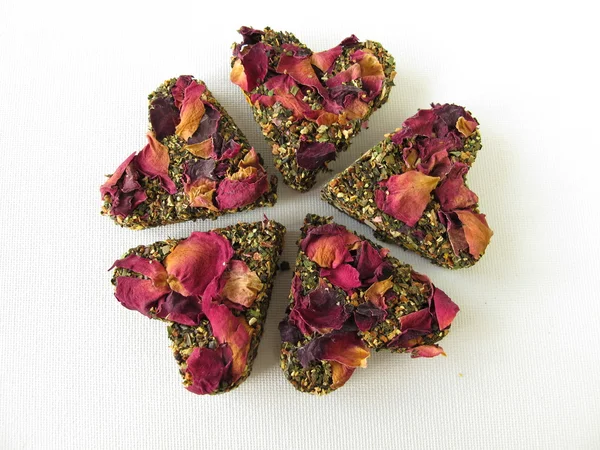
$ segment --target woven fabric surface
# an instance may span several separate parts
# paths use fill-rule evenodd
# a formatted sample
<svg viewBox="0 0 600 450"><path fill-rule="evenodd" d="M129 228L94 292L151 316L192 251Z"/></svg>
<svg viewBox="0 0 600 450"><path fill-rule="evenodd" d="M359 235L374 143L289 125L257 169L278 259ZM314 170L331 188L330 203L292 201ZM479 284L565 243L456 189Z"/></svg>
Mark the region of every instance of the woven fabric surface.
<svg viewBox="0 0 600 450"><path fill-rule="evenodd" d="M0 191L2 195L0 281L0 448L176 448L245 449L540 448L598 448L600 444L600 362L596 346L600 338L598 195L599 142L596 138L599 70L593 63L592 43L600 40L597 29L583 2L572 2L566 10L524 2L487 5L426 2L371 2L351 7L337 2L265 3L205 2L145 4L94 2L89 4L2 2L0 6ZM237 389L221 396L197 396L183 389L164 324L126 310L114 299L108 267L131 246L269 216L288 227L282 260L294 263L302 220L307 212L325 215L371 238L370 230L319 199L319 189L333 174L321 174L315 189L302 195L280 183L278 205L208 221L191 222L141 231L122 230L100 214L99 186L124 158L145 145L148 94L167 78L190 73L203 80L265 159L266 170L276 175L271 154L239 89L228 81L230 49L242 24L290 31L314 50L329 49L351 34L381 42L396 58L398 76L388 103L372 116L368 126L330 168L337 174L417 111L433 102L464 104L480 122L484 147L469 175L469 186L479 195L481 208L495 234L484 258L472 268L454 272L440 268L409 252L390 245L391 253L429 277L462 307L448 337L441 343L449 356L414 360L406 355L374 354L343 388L323 398L295 392L279 368L279 323L287 304L292 270L278 274L263 338L251 377Z"/></svg>

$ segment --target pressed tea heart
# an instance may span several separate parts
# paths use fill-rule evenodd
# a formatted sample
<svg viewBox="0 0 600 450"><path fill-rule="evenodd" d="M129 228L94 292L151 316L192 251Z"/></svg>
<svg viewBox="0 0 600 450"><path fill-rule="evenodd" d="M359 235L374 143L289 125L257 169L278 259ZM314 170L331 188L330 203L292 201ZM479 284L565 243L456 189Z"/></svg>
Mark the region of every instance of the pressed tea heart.
<svg viewBox="0 0 600 450"><path fill-rule="evenodd" d="M352 165L333 179L322 191L322 198L342 211L373 228L377 238L398 244L423 256L444 267L459 268L472 266L481 258L493 234L483 214L479 213L477 195L466 186L466 176L482 145L477 122L462 106L445 104L422 110L404 122L401 128L388 135L377 145L368 151Z"/></svg>
<svg viewBox="0 0 600 450"><path fill-rule="evenodd" d="M326 394L344 385L357 367L366 367L371 348L377 351L384 349L400 353L411 353L412 357L431 357L446 353L436 343L448 334L452 322L459 310L458 306L426 276L413 271L411 267L388 255L388 250L332 222L330 218L308 215L303 228L286 317L279 325L282 342L280 364L287 378L298 390L316 394Z"/></svg>
<svg viewBox="0 0 600 450"><path fill-rule="evenodd" d="M112 280L115 287L115 297L126 308L138 311L148 317L169 322L168 332L185 387L196 394L211 394L225 392L239 385L250 373L261 337L279 257L282 249L285 229L280 223L266 220L262 222L242 223L208 232L194 232L187 239L179 240L170 239L147 246L139 246L130 250L114 264L115 269Z"/></svg>
<svg viewBox="0 0 600 450"><path fill-rule="evenodd" d="M317 173L327 170L327 162L334 160L338 152L346 150L352 137L358 134L372 113L387 101L395 74L395 63L393 58L379 43L371 41L361 42L353 35L331 49L316 53L312 52L291 33L274 31L268 27L261 31L243 26L239 31L243 38L242 42L234 45L230 80L241 88L264 135L271 145L276 168L282 173L284 182L296 190L305 191L315 185Z"/></svg>
<svg viewBox="0 0 600 450"><path fill-rule="evenodd" d="M149 122L148 143L139 153L130 155L109 178L100 189L104 203L101 214L110 216L118 224L127 227L137 229L196 219L215 218L225 213L231 213L264 205L271 206L276 202L277 177L269 178L262 165L262 158L251 146L225 110L210 93L203 82L196 80L191 76L182 76L166 81L149 95Z"/></svg>

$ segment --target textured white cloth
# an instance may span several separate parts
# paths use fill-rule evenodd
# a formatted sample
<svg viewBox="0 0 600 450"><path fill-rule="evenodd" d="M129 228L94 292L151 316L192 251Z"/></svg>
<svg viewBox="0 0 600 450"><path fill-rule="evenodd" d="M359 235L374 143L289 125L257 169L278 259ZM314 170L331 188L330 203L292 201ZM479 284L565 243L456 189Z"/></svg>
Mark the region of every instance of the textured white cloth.
<svg viewBox="0 0 600 450"><path fill-rule="evenodd" d="M0 8L0 190L2 194L0 284L0 448L175 448L246 449L537 448L598 448L600 444L600 367L597 344L600 339L598 196L598 69L594 64L599 30L584 2L570 2L563 10L521 2L487 6L476 3L394 2L293 2L197 2L132 6L125 3L1 3ZM228 81L230 48L240 25L290 30L314 50L328 49L350 34L379 41L396 57L398 77L388 103L371 118L370 125L331 167L336 173L429 102L453 102L467 106L480 121L484 147L468 178L495 234L483 260L473 268L454 272L436 267L413 254L392 246L391 253L427 274L459 304L462 309L443 345L449 357L414 360L405 355L373 354L366 369L357 371L344 388L322 398L296 392L279 370L277 325L285 310L292 271L278 275L263 340L251 376L240 388L221 396L195 396L182 388L164 325L122 308L113 297L108 268L123 252L134 245L269 216L289 228L283 258L293 264L300 225L306 212L333 215L337 221L371 237L369 230L320 200L318 188L302 195L281 184L277 206L213 220L139 231L122 230L100 214L99 185L129 154L145 145L146 97L163 79L190 73L204 80L265 159L268 172L276 174L268 148L239 89ZM320 176L321 187L331 176Z"/></svg>

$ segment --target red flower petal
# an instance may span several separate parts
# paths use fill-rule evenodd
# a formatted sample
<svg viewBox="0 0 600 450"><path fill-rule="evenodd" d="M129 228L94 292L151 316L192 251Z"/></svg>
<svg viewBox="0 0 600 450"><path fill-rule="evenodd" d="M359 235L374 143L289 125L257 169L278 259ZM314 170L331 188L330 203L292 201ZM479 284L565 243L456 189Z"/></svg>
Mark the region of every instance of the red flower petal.
<svg viewBox="0 0 600 450"><path fill-rule="evenodd" d="M358 63L361 69L361 78L363 89L367 91L368 95L364 100L369 101L371 100L381 93L383 84L385 77L383 67L376 56L373 55L370 50L358 50L351 55Z"/></svg>
<svg viewBox="0 0 600 450"><path fill-rule="evenodd" d="M450 326L460 309L441 289L434 288L434 291L432 301L434 309L433 313L437 320L440 331L443 330Z"/></svg>
<svg viewBox="0 0 600 450"><path fill-rule="evenodd" d="M235 316L225 305L213 303L210 297L204 296L202 303L203 310L209 320L214 336L220 344L227 344L232 353L231 376L231 382L234 383L242 376L246 368L248 354L250 346L253 330L246 322L244 318Z"/></svg>
<svg viewBox="0 0 600 450"><path fill-rule="evenodd" d="M342 264L334 269L323 268L320 272L320 277L326 277L332 284L341 288L347 291L361 286L361 282L359 278L359 273L356 268L355 268L349 264Z"/></svg>
<svg viewBox="0 0 600 450"><path fill-rule="evenodd" d="M400 145L405 138L419 135L430 137L433 133L433 123L436 117L435 112L430 109L425 110L420 110L412 117L403 122L401 130L395 133L392 137L392 141L397 144Z"/></svg>
<svg viewBox="0 0 600 450"><path fill-rule="evenodd" d="M432 332L432 318L429 309L425 308L409 314L405 315L400 318L401 330L404 333L410 331L417 331L422 333L427 334Z"/></svg>
<svg viewBox="0 0 600 450"><path fill-rule="evenodd" d="M335 224L327 224L316 227L310 229L300 245L302 250L307 254L308 258L315 262L321 267L334 269L344 262L350 262L352 258L348 250L354 247L360 240L357 236L350 232L343 226Z"/></svg>
<svg viewBox="0 0 600 450"><path fill-rule="evenodd" d="M184 100L185 92L186 88L194 81L192 75L183 75L178 77L175 84L171 89L171 93L173 97L174 101L174 105L179 109L180 109ZM204 88L206 86L201 86Z"/></svg>
<svg viewBox="0 0 600 450"><path fill-rule="evenodd" d="M201 306L200 298L196 296L186 297L172 290L160 304L156 312L156 316L160 318L185 325L191 326L198 325L204 317Z"/></svg>
<svg viewBox="0 0 600 450"><path fill-rule="evenodd" d="M180 113L173 100L169 97L159 97L151 101L149 112L149 118L152 129L159 141L166 137L174 134L176 127L180 121Z"/></svg>
<svg viewBox="0 0 600 450"><path fill-rule="evenodd" d="M384 260L379 251L376 250L367 240L361 242L361 246L358 250L357 257L357 269L362 280L371 283L377 281L377 272L380 271L381 266L384 264Z"/></svg>
<svg viewBox="0 0 600 450"><path fill-rule="evenodd" d="M296 275L292 284L292 289L295 301L289 315L291 322L297 326L305 335L309 335L316 331L323 334L341 328L350 315L344 306L344 301L345 297L340 291L330 288L322 281L318 287L305 296L300 295L301 283L300 278Z"/></svg>
<svg viewBox="0 0 600 450"><path fill-rule="evenodd" d="M135 151L122 163L118 167L115 171L101 187L100 191L103 198L107 194L113 197L116 195L119 190L118 183L128 167L136 155Z"/></svg>
<svg viewBox="0 0 600 450"><path fill-rule="evenodd" d="M156 285L166 286L167 273L163 265L159 261L145 258L134 254L131 254L124 258L117 260L109 270L113 268L123 268L144 275L153 280Z"/></svg>
<svg viewBox="0 0 600 450"><path fill-rule="evenodd" d="M250 92L263 82L268 70L268 58L267 54L269 47L262 42L258 42L241 53L235 61L230 76L230 80L245 91Z"/></svg>
<svg viewBox="0 0 600 450"><path fill-rule="evenodd" d="M339 57L343 49L341 45L335 47L328 50L311 54L311 63L322 71L324 72L328 72L337 58Z"/></svg>
<svg viewBox="0 0 600 450"><path fill-rule="evenodd" d="M190 391L196 394L209 394L218 389L219 385L225 374L226 370L226 365L223 356L223 350L221 347L214 349L196 347L186 361L187 367L186 372L191 378L192 384L186 387Z"/></svg>
<svg viewBox="0 0 600 450"><path fill-rule="evenodd" d="M178 243L164 261L164 265L169 275L169 283L172 289L186 296L196 295L202 296L207 287L214 281L219 278L225 270L229 261L233 255L233 249L229 241L219 234L212 232L193 232L190 237Z"/></svg>
<svg viewBox="0 0 600 450"><path fill-rule="evenodd" d="M379 307L376 306L369 301L360 304L354 311L354 316L355 322L359 330L364 332L370 330L372 327L381 322L387 317L387 312Z"/></svg>
<svg viewBox="0 0 600 450"><path fill-rule="evenodd" d="M410 227L414 227L422 215L430 200L430 194L436 186L439 181L439 177L432 177L425 175L418 171L412 170L399 175L394 175L379 184L388 188L387 194L381 191L376 191L376 204L382 211L403 222Z"/></svg>
<svg viewBox="0 0 600 450"><path fill-rule="evenodd" d="M213 181L206 178L201 178L190 183L184 182L184 191L186 195L188 195L190 202L190 206L205 208L214 211L220 211L214 204L213 198L217 185L216 181Z"/></svg>
<svg viewBox="0 0 600 450"><path fill-rule="evenodd" d="M168 149L157 140L153 133L147 133L148 143L140 153L136 156L135 161L140 171L150 178L159 178L162 185L169 194L175 194L178 190L176 186L169 176L168 170L170 161Z"/></svg>
<svg viewBox="0 0 600 450"><path fill-rule="evenodd" d="M322 97L327 98L327 91L320 81L312 66L310 56L290 56L286 54L282 54L275 72L282 74L287 74L299 83L306 86L313 87L317 90Z"/></svg>
<svg viewBox="0 0 600 450"><path fill-rule="evenodd" d="M309 143L305 141L301 141L300 145L297 151L296 155L298 166L310 170L314 170L323 166L327 162L335 159L336 147L331 142L323 143L315 142Z"/></svg>
<svg viewBox="0 0 600 450"><path fill-rule="evenodd" d="M429 358L434 357L440 355L446 356L444 349L437 345L420 345L412 349L412 353L411 357L414 358L424 357Z"/></svg>
<svg viewBox="0 0 600 450"><path fill-rule="evenodd" d="M359 64L354 64L343 71L328 79L326 83L329 88L333 88L341 85L345 83L359 79L361 75L361 68Z"/></svg>
<svg viewBox="0 0 600 450"><path fill-rule="evenodd" d="M205 86L194 81L185 89L183 101L180 110L180 122L176 128L175 133L185 141L187 141L196 131L205 112L205 108L201 96L205 89Z"/></svg>
<svg viewBox="0 0 600 450"><path fill-rule="evenodd" d="M451 211L457 209L465 209L474 207L478 202L478 198L476 194L466 187L464 177L469 169L467 165L463 163L457 162L452 167L444 180L435 190L435 194L439 201L443 211Z"/></svg>
<svg viewBox="0 0 600 450"><path fill-rule="evenodd" d="M233 302L244 306L247 308L253 304L258 294L263 288L263 284L255 272L250 270L244 261L237 260L231 260L229 264L229 271L225 272L223 278L224 286L221 293L224 297Z"/></svg>
<svg viewBox="0 0 600 450"><path fill-rule="evenodd" d="M218 184L216 201L220 210L241 208L258 200L264 193L268 191L270 186L267 174L262 170L254 173L247 178L240 180L234 180L227 177Z"/></svg>
<svg viewBox="0 0 600 450"><path fill-rule="evenodd" d="M170 292L170 288L166 285L162 286L156 286L152 280L136 278L124 276L121 276L116 278L116 285L115 296L120 303L125 307L131 310L136 310L151 318L150 311L153 308L158 308L166 295Z"/></svg>

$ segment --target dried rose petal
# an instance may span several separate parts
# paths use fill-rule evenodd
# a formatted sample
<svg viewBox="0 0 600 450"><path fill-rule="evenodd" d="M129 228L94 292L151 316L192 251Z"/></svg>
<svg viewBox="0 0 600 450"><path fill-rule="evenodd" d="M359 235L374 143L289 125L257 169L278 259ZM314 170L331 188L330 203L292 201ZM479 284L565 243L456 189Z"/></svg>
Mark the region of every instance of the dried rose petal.
<svg viewBox="0 0 600 450"><path fill-rule="evenodd" d="M435 288L432 299L433 311L438 323L439 329L443 330L450 326L460 309L441 289Z"/></svg>
<svg viewBox="0 0 600 450"><path fill-rule="evenodd" d="M336 147L331 142L323 143L315 142L309 143L305 141L302 141L297 151L296 156L298 166L310 170L314 170L323 166L327 162L335 159Z"/></svg>
<svg viewBox="0 0 600 450"><path fill-rule="evenodd" d="M169 176L168 170L170 161L169 153L167 147L161 144L156 138L153 133L147 133L148 143L139 154L135 157L135 161L140 171L150 178L159 178L162 185L169 194L175 194L178 190L176 186Z"/></svg>
<svg viewBox="0 0 600 450"><path fill-rule="evenodd" d="M468 249L469 253L476 259L479 259L484 252L493 234L492 230L488 226L484 214L478 214L468 210L457 210L450 213L440 211L439 215L442 222L446 227L453 250L456 255L459 255L461 251Z"/></svg>
<svg viewBox="0 0 600 450"><path fill-rule="evenodd" d="M424 357L429 358L434 357L440 355L446 356L445 352L444 352L443 348L437 345L420 345L411 349L411 357L414 358Z"/></svg>
<svg viewBox="0 0 600 450"><path fill-rule="evenodd" d="M221 155L219 159L221 160L225 160L233 158L238 155L241 150L242 146L238 143L232 139L228 140L223 146Z"/></svg>
<svg viewBox="0 0 600 450"><path fill-rule="evenodd" d="M120 303L128 309L138 311L151 318L150 309L159 307L160 302L163 301L165 296L170 292L170 288L166 285L160 286L156 286L152 280L136 278L125 276L121 276L116 278L116 285L115 296Z"/></svg>
<svg viewBox="0 0 600 450"><path fill-rule="evenodd" d="M397 132L392 136L392 141L399 146L405 138L419 135L430 137L433 132L433 122L437 116L433 110L429 109L427 110L420 110L412 117L403 122L401 130Z"/></svg>
<svg viewBox="0 0 600 450"><path fill-rule="evenodd" d="M364 332L369 330L382 321L387 317L387 312L368 301L360 304L354 311L354 316L355 322L359 330Z"/></svg>
<svg viewBox="0 0 600 450"><path fill-rule="evenodd" d="M217 156L214 150L214 145L212 137L211 137L201 142L184 146L183 149L189 151L193 155L197 157L205 159L210 158L214 158Z"/></svg>
<svg viewBox="0 0 600 450"><path fill-rule="evenodd" d="M224 304L216 304L206 295L202 301L202 307L205 314L208 319L215 337L220 344L227 344L232 353L231 368L231 382L234 383L242 376L246 368L249 349L253 330L247 323L243 317L236 317Z"/></svg>
<svg viewBox="0 0 600 450"><path fill-rule="evenodd" d="M338 388L344 385L354 372L356 368L346 366L346 365L334 361L330 361L330 363L332 374L332 383L330 387L333 390Z"/></svg>
<svg viewBox="0 0 600 450"><path fill-rule="evenodd" d="M315 88L323 98L328 98L327 91L320 81L311 63L311 56L291 56L286 54L282 54L275 72L282 74L287 74L297 82L303 85Z"/></svg>
<svg viewBox="0 0 600 450"><path fill-rule="evenodd" d="M186 371L191 378L192 384L186 387L190 391L196 394L209 394L217 390L221 381L226 373L226 365L224 360L222 347L211 349L203 347L195 347L186 361L187 368Z"/></svg>
<svg viewBox="0 0 600 450"><path fill-rule="evenodd" d="M341 41L340 45L344 47L350 47L355 45L359 43L360 42L358 38L353 34L352 35L348 37Z"/></svg>
<svg viewBox="0 0 600 450"><path fill-rule="evenodd" d="M180 121L180 113L177 106L170 97L155 98L150 104L149 117L152 129L159 141L166 137L174 134L176 128Z"/></svg>
<svg viewBox="0 0 600 450"><path fill-rule="evenodd" d="M361 242L361 245L357 253L357 263L356 267L359 273L360 279L368 283L374 283L384 271L384 260L382 254L372 246L367 240Z"/></svg>
<svg viewBox="0 0 600 450"><path fill-rule="evenodd" d="M322 71L324 72L328 72L335 61L340 55L343 49L341 45L335 47L328 50L311 54L311 63Z"/></svg>
<svg viewBox="0 0 600 450"><path fill-rule="evenodd" d="M305 296L300 295L301 283L299 276L295 276L292 285L292 289L295 301L289 315L290 321L300 329L304 335L309 335L316 331L323 334L335 330L339 330L350 315L345 308L345 296L340 291L330 288L322 280L318 287Z"/></svg>
<svg viewBox="0 0 600 450"><path fill-rule="evenodd" d="M223 278L224 286L221 293L224 297L233 302L244 306L247 308L253 304L258 294L263 288L263 284L257 274L249 269L245 262L238 260L231 260L229 264L229 271L225 272Z"/></svg>
<svg viewBox="0 0 600 450"><path fill-rule="evenodd" d="M425 175L418 171L412 170L399 175L394 175L379 184L388 189L387 193L380 190L376 191L376 203L379 209L397 219L402 221L410 227L414 227L423 214L430 200L430 194L439 182L439 177L432 177Z"/></svg>
<svg viewBox="0 0 600 450"><path fill-rule="evenodd" d="M435 194L439 201L443 211L451 211L457 209L465 209L474 207L478 202L478 198L476 194L465 186L464 177L470 168L466 164L459 162L455 162L443 182L435 189Z"/></svg>
<svg viewBox="0 0 600 450"><path fill-rule="evenodd" d="M157 286L166 286L167 273L163 265L158 261L142 257L134 254L131 254L126 257L115 261L113 265L109 270L113 268L123 268L146 276L152 280Z"/></svg>
<svg viewBox="0 0 600 450"><path fill-rule="evenodd" d="M135 153L133 153L122 163L108 180L101 186L100 191L103 198L107 195L111 197L111 207L110 214L116 216L127 217L136 207L147 199L147 195L142 189L138 181L139 175L134 166Z"/></svg>
<svg viewBox="0 0 600 450"><path fill-rule="evenodd" d="M238 59L236 59L230 75L230 80L245 91L249 92L256 88L259 84L263 82L268 70L268 58L267 54L268 48L264 43L259 42L249 47L250 48L238 55Z"/></svg>
<svg viewBox="0 0 600 450"><path fill-rule="evenodd" d="M207 159L205 160L199 160L191 162L186 162L184 169L184 173L187 183L191 183L197 180L205 178L211 180L216 181L217 179L215 175L216 164L215 160L211 159Z"/></svg>
<svg viewBox="0 0 600 450"><path fill-rule="evenodd" d="M204 178L200 178L190 183L184 182L184 192L188 197L190 202L190 206L200 208L205 208L212 211L220 211L215 205L213 199L217 186L217 182Z"/></svg>
<svg viewBox="0 0 600 450"><path fill-rule="evenodd" d="M341 288L349 292L352 289L360 287L362 283L359 278L359 273L356 268L348 264L342 264L334 269L323 268L320 272L320 277L326 277L332 284Z"/></svg>
<svg viewBox="0 0 600 450"><path fill-rule="evenodd" d="M160 318L185 325L191 326L198 325L200 320L204 318L199 297L195 296L186 297L172 290L159 305L156 312L156 316Z"/></svg>
<svg viewBox="0 0 600 450"><path fill-rule="evenodd" d="M183 75L177 78L175 85L171 89L171 95L173 96L174 104L178 109L180 109L184 100L185 92L186 88L194 81L192 75ZM205 89L205 86L202 87ZM179 119L179 112L178 117Z"/></svg>
<svg viewBox="0 0 600 450"><path fill-rule="evenodd" d="M219 234L212 232L193 232L190 237L178 243L164 260L164 265L169 275L169 283L172 289L186 296L196 295L202 296L208 285L220 277L225 270L229 261L233 255L233 249L229 241Z"/></svg>
<svg viewBox="0 0 600 450"><path fill-rule="evenodd" d="M243 37L243 45L250 45L255 44L260 41L261 37L264 33L262 30L260 30L245 26L242 26L238 31Z"/></svg>
<svg viewBox="0 0 600 450"><path fill-rule="evenodd" d="M300 243L301 249L307 254L308 258L315 262L321 267L334 269L344 262L350 262L352 258L348 250L354 247L360 240L357 236L350 232L345 227L335 224L327 224L311 228L304 239Z"/></svg>
<svg viewBox="0 0 600 450"><path fill-rule="evenodd" d="M409 331L416 331L421 332L425 334L431 333L433 324L431 314L428 308L422 309L409 314L405 315L400 318L401 329L403 333Z"/></svg>
<svg viewBox="0 0 600 450"><path fill-rule="evenodd" d="M456 128L463 136L468 137L472 135L475 131L478 124L475 120L467 120L462 116L458 118L456 124Z"/></svg>
<svg viewBox="0 0 600 450"><path fill-rule="evenodd" d="M361 69L361 78L363 89L365 89L368 94L364 100L369 101L371 100L381 93L383 84L385 77L383 67L376 56L375 56L368 50L357 50L351 57L357 61Z"/></svg>
<svg viewBox="0 0 600 450"><path fill-rule="evenodd" d="M361 68L358 63L352 65L345 70L328 79L326 83L329 88L333 88L341 85L345 83L359 79L361 75Z"/></svg>
<svg viewBox="0 0 600 450"><path fill-rule="evenodd" d="M383 310L387 308L385 301L385 294L388 290L392 288L394 284L390 277L389 279L384 280L374 283L365 291L364 296L365 299Z"/></svg>
<svg viewBox="0 0 600 450"><path fill-rule="evenodd" d="M325 361L334 361L350 368L363 367L367 366L366 359L371 355L363 341L359 338L355 332L334 332L312 340L306 345L302 347L298 350L298 357L302 367L307 368L314 361L324 360Z"/></svg>
<svg viewBox="0 0 600 450"><path fill-rule="evenodd" d="M220 150L222 143L222 139L218 132L219 125L221 117L221 112L214 106L209 103L204 103L204 114L197 129L194 133L187 141L187 145L202 143L210 139L214 150L214 154L211 154L210 157L216 157L216 155Z"/></svg>
<svg viewBox="0 0 600 450"><path fill-rule="evenodd" d="M291 320L287 317L280 322L278 327L282 341L283 342L288 342L294 344L296 344L303 339L303 335L299 328L289 321Z"/></svg>
<svg viewBox="0 0 600 450"><path fill-rule="evenodd" d="M175 133L185 141L187 141L196 131L205 112L205 108L201 96L205 89L205 87L194 81L185 89L183 102L182 103L180 113L180 122L176 128Z"/></svg>
<svg viewBox="0 0 600 450"><path fill-rule="evenodd" d="M366 359L370 356L370 352L361 339L353 332L346 332L344 333L335 333L322 337L323 341L321 355L321 360L335 361L348 367L366 367L367 363Z"/></svg>
<svg viewBox="0 0 600 450"><path fill-rule="evenodd" d="M269 190L269 182L267 174L263 171L253 173L249 178L241 180L235 180L226 178L219 183L217 190L216 202L221 210L240 208L254 202Z"/></svg>

